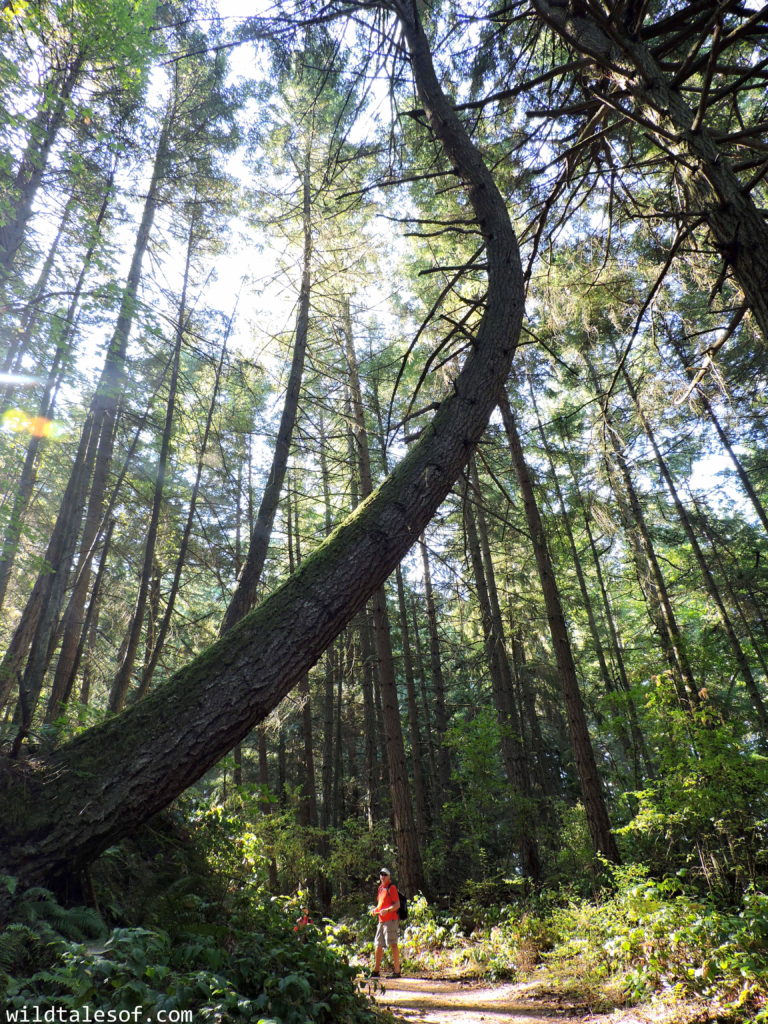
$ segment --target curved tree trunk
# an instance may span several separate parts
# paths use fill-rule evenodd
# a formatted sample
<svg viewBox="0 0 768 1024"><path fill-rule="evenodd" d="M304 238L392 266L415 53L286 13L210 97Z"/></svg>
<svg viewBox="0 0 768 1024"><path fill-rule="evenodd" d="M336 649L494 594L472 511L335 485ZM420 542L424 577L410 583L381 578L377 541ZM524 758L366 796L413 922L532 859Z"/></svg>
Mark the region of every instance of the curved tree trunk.
<svg viewBox="0 0 768 1024"><path fill-rule="evenodd" d="M413 7L397 4L416 82L432 130L463 182L486 241L488 269L487 304L471 352L451 391L420 439L379 488L353 512L280 588L229 632L145 700L67 743L31 773L25 766L7 768L0 791L0 855L5 871L27 882L46 880L49 886L146 821L192 783L261 721L286 695L394 569L440 506L483 432L505 381L521 326L524 294L518 246L505 204L488 169L439 86L425 35ZM27 810L21 821L17 810L22 799Z"/></svg>

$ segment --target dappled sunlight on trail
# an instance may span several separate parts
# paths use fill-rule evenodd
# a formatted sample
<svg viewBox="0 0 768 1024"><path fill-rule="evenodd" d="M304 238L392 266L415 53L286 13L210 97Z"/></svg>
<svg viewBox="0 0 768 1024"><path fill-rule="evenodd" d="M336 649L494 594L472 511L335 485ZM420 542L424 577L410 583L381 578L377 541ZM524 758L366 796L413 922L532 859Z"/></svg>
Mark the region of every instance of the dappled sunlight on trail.
<svg viewBox="0 0 768 1024"><path fill-rule="evenodd" d="M392 1013L396 1021L406 1024L552 1024L556 1021L567 1021L571 1024L701 1024L719 1019L717 1007L691 1001L668 1003L661 1001L605 1012L592 1011L582 1002L579 1006L555 993L545 980L538 979L521 983L504 983L494 986L472 981L452 981L424 978L404 978L385 981L369 990L378 1004Z"/></svg>
<svg viewBox="0 0 768 1024"><path fill-rule="evenodd" d="M490 1024L550 1024L554 1020L575 1019L570 1008L543 1007L532 1003L523 997L524 985L504 984L491 988L473 983L414 978L403 978L384 982L382 987L375 994L377 1002L393 1012L400 1019L418 1024L479 1024L484 1021Z"/></svg>

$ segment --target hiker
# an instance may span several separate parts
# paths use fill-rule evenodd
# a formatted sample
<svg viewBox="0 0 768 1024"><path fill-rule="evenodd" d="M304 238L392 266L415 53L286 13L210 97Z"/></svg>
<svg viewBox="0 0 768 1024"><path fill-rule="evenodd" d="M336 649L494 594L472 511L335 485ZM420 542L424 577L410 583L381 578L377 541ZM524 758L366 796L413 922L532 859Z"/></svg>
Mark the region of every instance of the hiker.
<svg viewBox="0 0 768 1024"><path fill-rule="evenodd" d="M390 978L401 978L398 938L399 922L398 913L400 902L398 891L387 868L382 868L380 872L380 882L377 894L377 905L371 908L371 914L377 917L378 921L375 938L375 966L369 977L379 978L384 948L391 949L393 970Z"/></svg>
<svg viewBox="0 0 768 1024"><path fill-rule="evenodd" d="M300 917L298 918L294 927L294 931L297 932L303 931L307 926L314 923L309 913L309 908L305 906L301 908L302 912Z"/></svg>

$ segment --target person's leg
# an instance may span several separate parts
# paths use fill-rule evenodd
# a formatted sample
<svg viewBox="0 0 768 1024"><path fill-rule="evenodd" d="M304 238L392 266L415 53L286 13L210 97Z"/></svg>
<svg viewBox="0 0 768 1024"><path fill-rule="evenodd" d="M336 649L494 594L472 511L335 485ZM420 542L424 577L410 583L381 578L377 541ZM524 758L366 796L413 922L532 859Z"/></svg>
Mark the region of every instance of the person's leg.
<svg viewBox="0 0 768 1024"><path fill-rule="evenodd" d="M380 972L383 954L384 951L382 946L377 945L375 949L375 965L374 969L377 974Z"/></svg>
<svg viewBox="0 0 768 1024"><path fill-rule="evenodd" d="M391 945L393 968L394 974L401 974L399 947L396 942Z"/></svg>

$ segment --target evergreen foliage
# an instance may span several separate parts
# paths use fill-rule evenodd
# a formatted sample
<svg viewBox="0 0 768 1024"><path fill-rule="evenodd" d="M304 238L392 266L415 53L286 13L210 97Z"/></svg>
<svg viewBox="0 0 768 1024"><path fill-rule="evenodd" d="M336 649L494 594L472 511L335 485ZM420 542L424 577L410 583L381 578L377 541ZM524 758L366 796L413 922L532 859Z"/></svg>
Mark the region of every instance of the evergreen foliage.
<svg viewBox="0 0 768 1024"><path fill-rule="evenodd" d="M0 939L0 969L10 1005L193 1007L207 1020L366 1021L339 945L370 940L359 919L380 863L413 880L406 955L412 964L516 978L540 961L630 1001L666 989L718 1000L724 1014L764 1013L768 812L768 556L766 51L768 16L757 4L684 0L351 4L297 0L234 15L207 0L0 0L0 826L0 849L30 865L50 837L49 792L75 810L61 828L94 829L70 863L21 893L5 879L0 906L15 908ZM511 298L496 287L498 231L475 206L497 188L503 230L520 238L526 319L505 394L475 450L458 430L466 466L422 535L413 509L445 467L429 463L404 501L400 484L409 451L436 438L495 309ZM393 576L349 614L337 589L295 614L313 579L366 588L372 565L331 563L350 523L384 560L396 528L366 525L384 481L408 552ZM178 828L161 819L104 852L92 868L98 913L78 869L112 841L91 793L113 793L116 820L147 764L157 773L129 827L188 788ZM431 46L448 105L439 119L424 98L422 57ZM343 923L294 936L292 914L299 898ZM254 667L271 629L270 693ZM505 337L513 316L507 309L492 337Z"/></svg>

